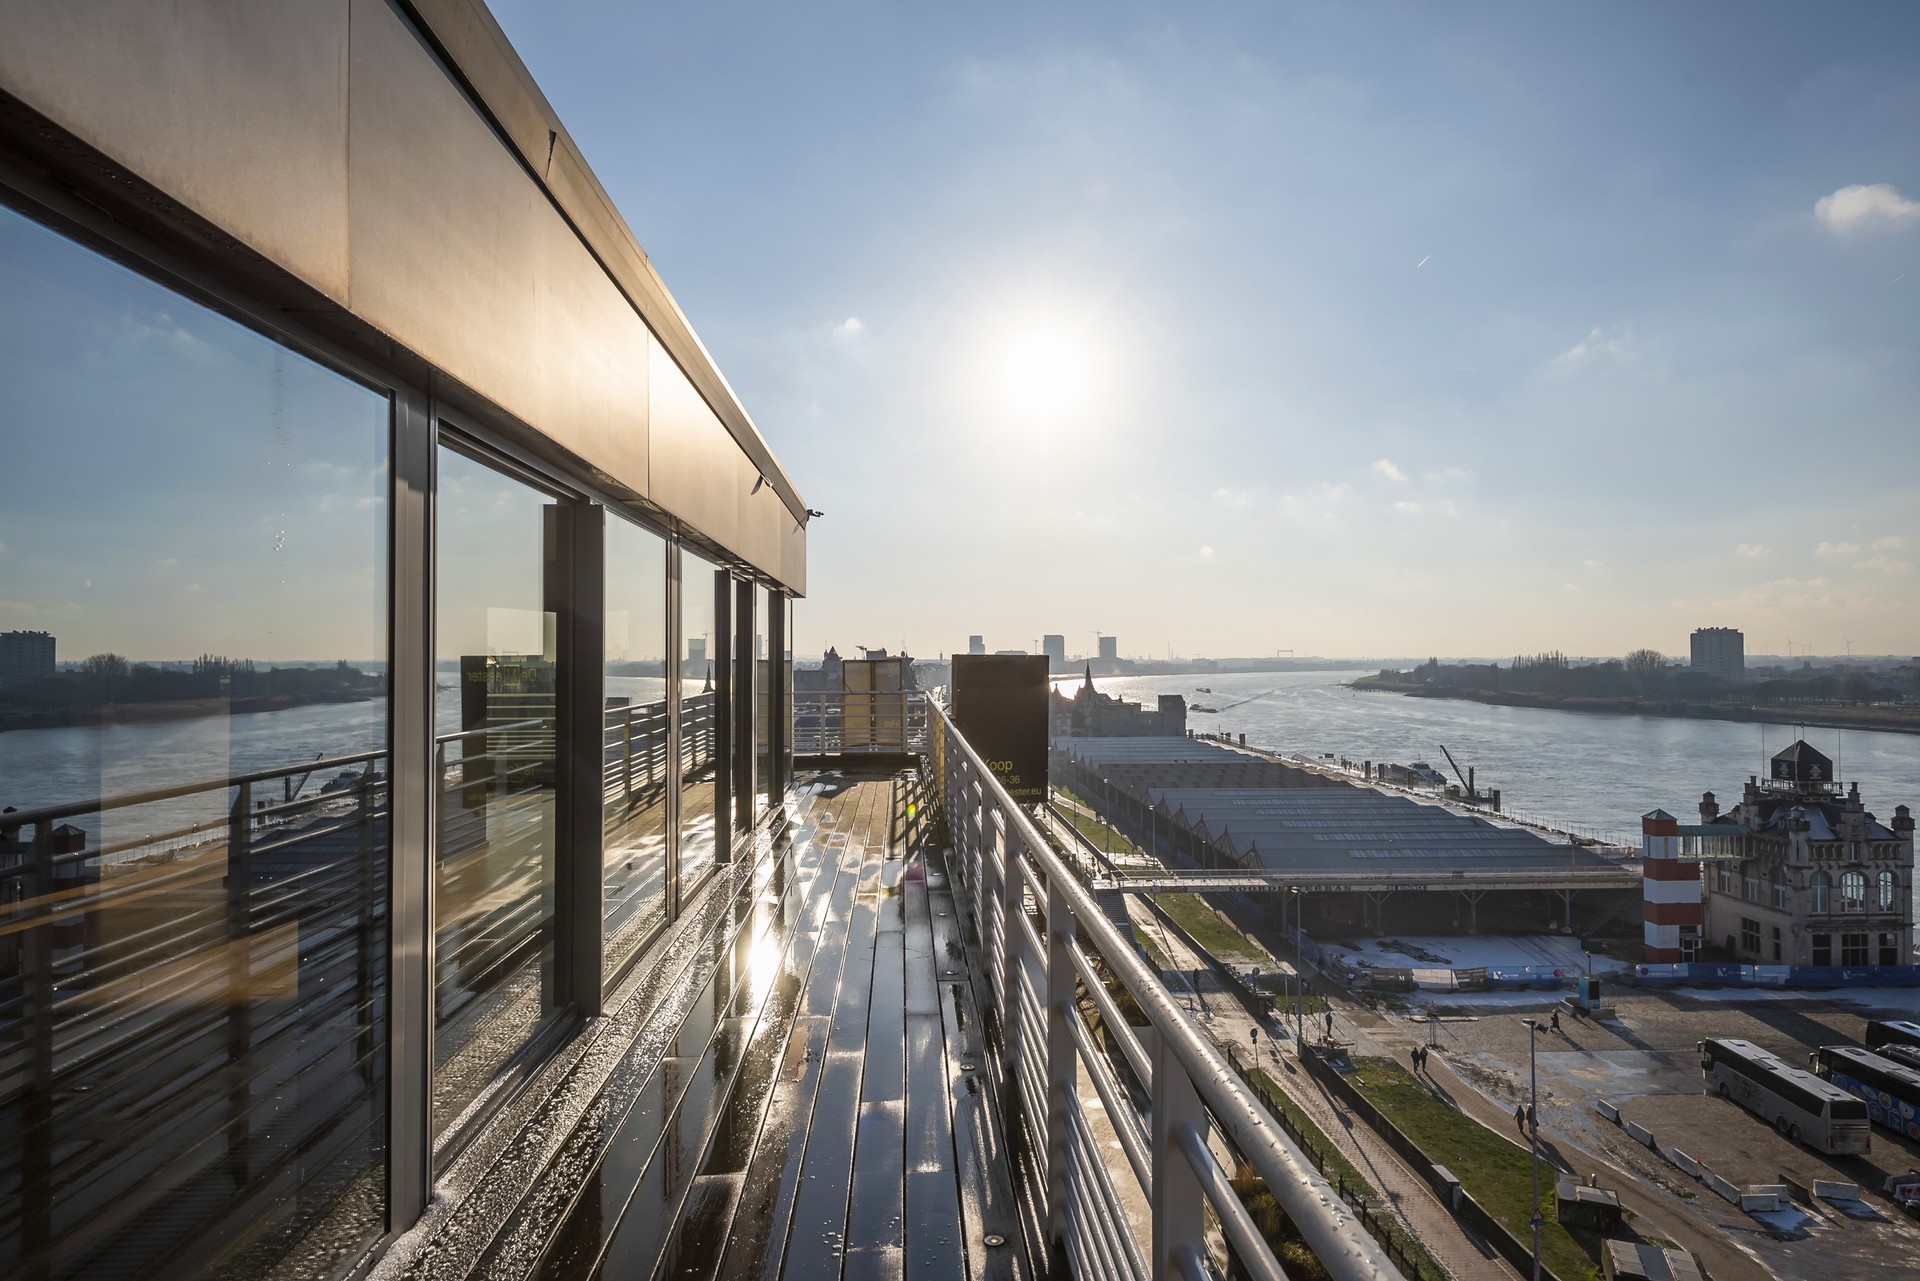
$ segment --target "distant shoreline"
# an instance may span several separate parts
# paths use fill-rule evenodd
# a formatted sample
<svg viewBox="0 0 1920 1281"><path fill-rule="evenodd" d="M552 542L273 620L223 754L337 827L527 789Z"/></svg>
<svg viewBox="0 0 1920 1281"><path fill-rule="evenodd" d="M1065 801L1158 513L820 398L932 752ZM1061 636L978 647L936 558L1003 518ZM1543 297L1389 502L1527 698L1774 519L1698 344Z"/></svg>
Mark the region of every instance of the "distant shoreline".
<svg viewBox="0 0 1920 1281"><path fill-rule="evenodd" d="M1563 696L1533 692L1453 688L1438 688L1421 682L1399 681L1375 675L1359 677L1347 684L1349 688L1365 692L1387 692L1422 698L1441 698L1495 705L1616 715L1630 715L1786 725L1920 735L1920 713L1872 707L1855 708L1731 705L1624 697Z"/></svg>
<svg viewBox="0 0 1920 1281"><path fill-rule="evenodd" d="M15 730L61 728L97 725L158 723L228 715L264 713L320 704L349 704L369 701L376 696L330 692L322 694L278 694L236 698L210 698L137 703L111 703L95 708L36 713L15 717L0 716L0 733Z"/></svg>

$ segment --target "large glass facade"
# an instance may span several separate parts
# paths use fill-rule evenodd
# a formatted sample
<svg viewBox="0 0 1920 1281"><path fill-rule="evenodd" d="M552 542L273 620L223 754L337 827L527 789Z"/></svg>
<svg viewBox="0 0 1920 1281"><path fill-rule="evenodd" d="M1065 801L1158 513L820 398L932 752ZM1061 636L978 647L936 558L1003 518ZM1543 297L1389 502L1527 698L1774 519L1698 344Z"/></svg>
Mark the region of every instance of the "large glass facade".
<svg viewBox="0 0 1920 1281"><path fill-rule="evenodd" d="M763 811L770 802L774 777L772 718L774 690L773 676L780 656L773 653L770 647L772 610L774 599L765 587L757 585L754 589L754 651L755 657L754 706L756 814Z"/></svg>
<svg viewBox="0 0 1920 1281"><path fill-rule="evenodd" d="M445 446L438 459L436 554L436 781L433 1132L438 1136L474 1102L558 1004L555 983L556 778L562 655L558 624L568 580L562 510L552 496Z"/></svg>
<svg viewBox="0 0 1920 1281"><path fill-rule="evenodd" d="M358 1256L386 1230L388 771L387 479L391 406L382 396L13 212L0 207L0 800L0 942L0 1275L54 1278L325 1276Z"/></svg>
<svg viewBox="0 0 1920 1281"><path fill-rule="evenodd" d="M618 517L607 520L605 550L605 670L603 682L603 910L606 977L610 987L666 919L667 803L671 782L667 669L667 543L662 537Z"/></svg>
<svg viewBox="0 0 1920 1281"><path fill-rule="evenodd" d="M717 840L724 839L726 795L716 683L722 676L719 666L727 661L725 631L718 608L724 608L726 575L715 566L689 550L680 551L680 658L679 703L681 772L678 856L681 896L689 895L715 864Z"/></svg>

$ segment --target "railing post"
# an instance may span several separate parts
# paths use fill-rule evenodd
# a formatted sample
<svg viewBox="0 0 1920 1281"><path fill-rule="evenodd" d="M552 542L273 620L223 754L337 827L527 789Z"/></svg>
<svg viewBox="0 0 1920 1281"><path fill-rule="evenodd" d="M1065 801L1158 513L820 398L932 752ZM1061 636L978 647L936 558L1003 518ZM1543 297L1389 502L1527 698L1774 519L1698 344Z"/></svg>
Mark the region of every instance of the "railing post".
<svg viewBox="0 0 1920 1281"><path fill-rule="evenodd" d="M633 800L634 745L633 740L633 710L630 706L622 709L621 713L623 732L623 794L626 805L630 810Z"/></svg>
<svg viewBox="0 0 1920 1281"><path fill-rule="evenodd" d="M24 1026L27 1056L22 1133L22 1261L30 1270L23 1275L39 1278L50 1275L55 1195L53 1165L55 1142L53 1110L55 1023L52 959L53 819L35 822L32 844L27 853L23 896L16 909L27 924L21 941L22 985L26 1003Z"/></svg>
<svg viewBox="0 0 1920 1281"><path fill-rule="evenodd" d="M376 951L383 957L387 949L375 925L376 912L386 895L386 877L376 875L374 819L376 802L376 775L379 758L366 762L358 786L358 879L356 899L357 943L355 980L361 1010L374 1010L381 996L376 985L384 978L384 963L376 963ZM375 1060L378 1048L375 1021L371 1016L362 1016L359 1043L360 1074L369 1085L380 1077Z"/></svg>
<svg viewBox="0 0 1920 1281"><path fill-rule="evenodd" d="M249 1138L250 1088L246 1066L251 1051L252 959L250 942L252 783L242 782L236 785L236 794L229 817L227 847L227 969L225 998L227 1005L228 1096L229 1112L226 1130L228 1171L236 1187L244 1188L249 1182L246 1154Z"/></svg>
<svg viewBox="0 0 1920 1281"><path fill-rule="evenodd" d="M1193 1083L1158 1029L1151 1029L1152 1048L1151 1119L1151 1143L1153 1170L1150 1207L1151 1233L1150 1265L1152 1281L1168 1281L1182 1277L1179 1260L1184 1248L1205 1251L1205 1195L1199 1180L1180 1147L1178 1135L1183 1126L1194 1126L1204 1136L1208 1123L1205 1110Z"/></svg>
<svg viewBox="0 0 1920 1281"><path fill-rule="evenodd" d="M996 982L998 987L1004 1056L1008 1065L1008 1080L1013 1080L1019 1072L1020 976L1021 935L1018 913L1023 911L1024 888L1018 840L1003 821L992 825L1000 919L993 960Z"/></svg>
<svg viewBox="0 0 1920 1281"><path fill-rule="evenodd" d="M1071 1116L1077 1104L1077 1048L1072 1026L1078 1016L1076 971L1072 951L1074 925L1069 901L1056 876L1050 876L1046 902L1047 1035L1046 1204L1048 1231L1053 1253L1064 1259L1069 1228L1068 1215Z"/></svg>

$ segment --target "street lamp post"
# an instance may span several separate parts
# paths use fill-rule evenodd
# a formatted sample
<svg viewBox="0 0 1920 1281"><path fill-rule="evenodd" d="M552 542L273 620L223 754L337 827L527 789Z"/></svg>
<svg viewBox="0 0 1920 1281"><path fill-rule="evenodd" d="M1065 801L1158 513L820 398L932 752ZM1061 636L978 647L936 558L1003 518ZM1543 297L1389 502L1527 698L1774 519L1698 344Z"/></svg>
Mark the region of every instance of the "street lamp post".
<svg viewBox="0 0 1920 1281"><path fill-rule="evenodd" d="M1304 898L1299 889L1294 889L1296 912L1296 946L1295 977L1297 992L1297 1044L1303 1047L1305 1043L1304 1023L1305 1013L1305 959L1303 945L1303 914Z"/></svg>
<svg viewBox="0 0 1920 1281"><path fill-rule="evenodd" d="M1541 1233L1543 1225L1540 1197L1539 1149L1537 1115L1537 1065L1535 1049L1541 1028L1536 1020L1530 1018L1522 1020L1529 1029L1530 1101L1528 1111L1528 1124L1531 1152L1532 1180L1532 1281L1541 1281Z"/></svg>

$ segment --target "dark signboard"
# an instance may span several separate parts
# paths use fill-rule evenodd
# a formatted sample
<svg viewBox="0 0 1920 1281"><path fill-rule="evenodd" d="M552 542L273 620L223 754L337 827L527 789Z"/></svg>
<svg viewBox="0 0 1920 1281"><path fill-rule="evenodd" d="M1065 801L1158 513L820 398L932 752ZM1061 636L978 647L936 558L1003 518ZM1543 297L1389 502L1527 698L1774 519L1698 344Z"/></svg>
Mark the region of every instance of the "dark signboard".
<svg viewBox="0 0 1920 1281"><path fill-rule="evenodd" d="M1048 659L1045 655L953 655L952 662L952 706L955 725L1017 803L1036 804L1045 802L1048 778Z"/></svg>

